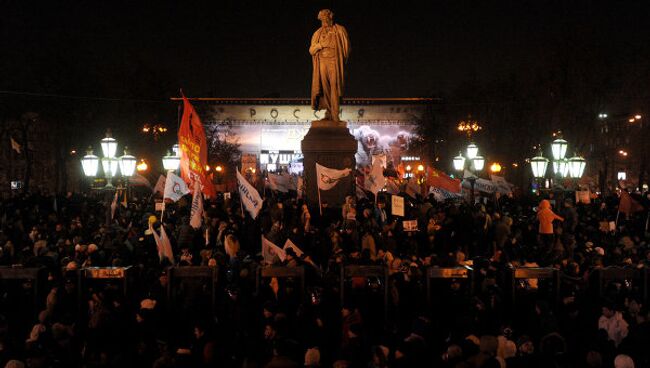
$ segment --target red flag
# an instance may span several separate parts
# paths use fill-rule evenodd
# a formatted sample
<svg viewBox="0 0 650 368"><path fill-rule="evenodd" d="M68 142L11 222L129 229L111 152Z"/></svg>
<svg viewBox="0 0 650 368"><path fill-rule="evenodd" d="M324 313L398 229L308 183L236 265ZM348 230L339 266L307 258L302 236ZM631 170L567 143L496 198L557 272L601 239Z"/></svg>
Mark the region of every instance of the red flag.
<svg viewBox="0 0 650 368"><path fill-rule="evenodd" d="M443 189L452 193L461 193L461 181L457 179L453 179L443 172L431 167L427 167L427 177L426 181L428 186L434 187L438 188Z"/></svg>
<svg viewBox="0 0 650 368"><path fill-rule="evenodd" d="M627 215L628 217L631 213L643 211L644 207L630 196L628 192L624 190L621 191L619 206L618 211Z"/></svg>
<svg viewBox="0 0 650 368"><path fill-rule="evenodd" d="M199 180L204 194L209 197L214 197L216 193L206 171L208 148L204 128L199 116L187 98L183 96L184 107L181 121L181 125L178 134L178 138L180 149L180 156L181 160L180 165L182 179L187 183L189 188L194 189L194 180Z"/></svg>

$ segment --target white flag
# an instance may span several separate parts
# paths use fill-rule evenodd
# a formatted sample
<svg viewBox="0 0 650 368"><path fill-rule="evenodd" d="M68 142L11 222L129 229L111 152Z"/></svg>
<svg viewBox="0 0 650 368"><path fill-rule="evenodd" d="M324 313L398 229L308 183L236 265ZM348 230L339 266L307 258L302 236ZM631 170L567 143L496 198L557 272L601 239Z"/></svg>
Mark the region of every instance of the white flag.
<svg viewBox="0 0 650 368"><path fill-rule="evenodd" d="M329 190L333 188L341 179L347 176L351 173L351 169L347 168L342 170L328 168L323 166L316 163L316 167L318 188L321 190Z"/></svg>
<svg viewBox="0 0 650 368"><path fill-rule="evenodd" d="M116 191L112 202L110 206L111 210L111 220L113 220L115 212L117 208L117 206L118 192Z"/></svg>
<svg viewBox="0 0 650 368"><path fill-rule="evenodd" d="M366 176L364 185L366 190L371 192L376 195L380 191L383 189L386 183L386 179L383 175L383 169L382 165L383 161L382 161L381 157L375 158L377 156L373 156L373 164L370 172Z"/></svg>
<svg viewBox="0 0 650 368"><path fill-rule="evenodd" d="M18 142L13 139L13 137L10 137L11 144L11 148L16 151L16 152L20 154L21 152L21 146Z"/></svg>
<svg viewBox="0 0 650 368"><path fill-rule="evenodd" d="M152 224L150 222L149 227L149 229L153 235L154 239L157 249L159 257L159 260L162 261L165 252L164 251L161 241L160 237L155 229L154 229Z"/></svg>
<svg viewBox="0 0 650 368"><path fill-rule="evenodd" d="M195 229L199 229L202 223L203 207L203 201L200 184L198 180L196 180L195 185L192 202L191 211L190 226Z"/></svg>
<svg viewBox="0 0 650 368"><path fill-rule="evenodd" d="M289 191L291 185L290 182L290 176L285 174L277 175L279 174L268 173L268 181L269 187L273 190L285 193Z"/></svg>
<svg viewBox="0 0 650 368"><path fill-rule="evenodd" d="M262 254L264 261L268 264L272 264L274 260L274 256L277 255L281 262L286 259L286 252L270 241L263 236L262 237Z"/></svg>
<svg viewBox="0 0 650 368"><path fill-rule="evenodd" d="M150 223L149 228L152 233L154 240L156 244L159 258L161 262L166 256L173 265L175 262L171 245L171 243L164 229L163 223L160 227L160 236L157 232Z"/></svg>
<svg viewBox="0 0 650 368"><path fill-rule="evenodd" d="M300 257L305 253L289 239L287 239L284 245L283 250L286 252L289 248L293 250L293 251L297 257Z"/></svg>
<svg viewBox="0 0 650 368"><path fill-rule="evenodd" d="M238 170L237 177L240 196L240 201L241 199L243 205L250 214L253 219L256 218L263 205L263 201L256 189L241 175Z"/></svg>
<svg viewBox="0 0 650 368"><path fill-rule="evenodd" d="M163 251L163 255L167 257L173 265L174 263L175 265L175 261L172 249L171 243L165 231L163 224L161 224L160 229L160 239L161 247Z"/></svg>
<svg viewBox="0 0 650 368"><path fill-rule="evenodd" d="M175 202L190 192L185 181L170 171L165 182L165 186L163 198L166 199L170 199Z"/></svg>
<svg viewBox="0 0 650 368"><path fill-rule="evenodd" d="M165 182L166 180L164 175L160 175L158 179L154 188L153 187L153 192L154 194L159 193L163 194L164 192L165 186Z"/></svg>
<svg viewBox="0 0 650 368"><path fill-rule="evenodd" d="M390 194L399 194L400 190L399 186L396 182L395 179L387 179L386 182L386 191Z"/></svg>
<svg viewBox="0 0 650 368"><path fill-rule="evenodd" d="M129 180L129 184L131 184L135 186L145 186L150 189L151 189L151 184L148 180L148 179L141 175L137 173L134 173Z"/></svg>

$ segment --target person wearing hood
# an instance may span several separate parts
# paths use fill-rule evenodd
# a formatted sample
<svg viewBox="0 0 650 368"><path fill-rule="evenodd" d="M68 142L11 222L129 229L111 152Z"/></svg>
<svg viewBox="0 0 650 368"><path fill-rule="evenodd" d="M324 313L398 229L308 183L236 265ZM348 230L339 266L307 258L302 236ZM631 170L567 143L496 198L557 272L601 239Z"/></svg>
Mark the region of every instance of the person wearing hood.
<svg viewBox="0 0 650 368"><path fill-rule="evenodd" d="M553 243L553 233L554 235L553 222L555 220L564 221L564 219L556 214L552 211L550 202L545 199L540 202L539 207L537 211L537 218L539 222L539 228L538 232L546 246L545 250L550 251Z"/></svg>

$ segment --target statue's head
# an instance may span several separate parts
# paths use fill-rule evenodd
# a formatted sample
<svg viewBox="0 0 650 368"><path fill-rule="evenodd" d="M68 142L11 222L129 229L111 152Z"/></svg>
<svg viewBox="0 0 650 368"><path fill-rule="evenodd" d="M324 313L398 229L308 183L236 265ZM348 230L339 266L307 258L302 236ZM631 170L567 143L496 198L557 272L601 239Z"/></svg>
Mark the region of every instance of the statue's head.
<svg viewBox="0 0 650 368"><path fill-rule="evenodd" d="M320 21L329 25L333 24L333 18L334 14L331 10L327 9L324 9L319 11L317 18Z"/></svg>

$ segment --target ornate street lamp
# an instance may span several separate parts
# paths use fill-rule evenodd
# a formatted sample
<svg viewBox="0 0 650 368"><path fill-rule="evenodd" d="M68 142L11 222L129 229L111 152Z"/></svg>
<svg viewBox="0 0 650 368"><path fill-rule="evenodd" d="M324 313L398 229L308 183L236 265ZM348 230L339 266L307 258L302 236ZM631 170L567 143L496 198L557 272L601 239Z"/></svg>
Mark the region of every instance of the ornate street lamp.
<svg viewBox="0 0 650 368"><path fill-rule="evenodd" d="M128 153L128 147L125 147L124 151L124 155L119 159L119 166L121 174L126 177L130 177L134 174L136 167L137 162L136 158Z"/></svg>
<svg viewBox="0 0 650 368"><path fill-rule="evenodd" d="M559 139L554 140L551 145L553 160L557 161L561 160L565 158L567 149L568 143L567 141L561 138L557 138Z"/></svg>
<svg viewBox="0 0 650 368"><path fill-rule="evenodd" d="M475 158L478 154L478 147L476 144L472 143L470 143L467 147L467 158L471 160Z"/></svg>
<svg viewBox="0 0 650 368"><path fill-rule="evenodd" d="M465 157L462 156L462 153L459 153L459 155L455 157L454 157L453 161L454 169L458 171L462 171L464 169L465 163Z"/></svg>
<svg viewBox="0 0 650 368"><path fill-rule="evenodd" d="M578 179L583 176L586 165L586 161L583 157L576 155L568 160L569 164L568 163L569 169L569 176L572 178Z"/></svg>
<svg viewBox="0 0 650 368"><path fill-rule="evenodd" d="M163 166L166 171L177 171L180 165L180 157L176 155L173 155L168 151L166 156L162 157Z"/></svg>
<svg viewBox="0 0 650 368"><path fill-rule="evenodd" d="M567 177L569 170L569 163L568 159L564 158L556 161L553 161L553 170L555 174L561 178L563 178Z"/></svg>
<svg viewBox="0 0 650 368"><path fill-rule="evenodd" d="M539 179L544 178L547 168L549 161L548 159L540 155L539 156L533 157L530 161L531 166L533 174L533 176L537 179Z"/></svg>
<svg viewBox="0 0 650 368"><path fill-rule="evenodd" d="M87 155L84 156L81 161L82 162L82 166L85 176L89 177L93 177L97 175L98 168L99 164L99 158L95 155L93 153L92 147L89 147L87 151Z"/></svg>
<svg viewBox="0 0 650 368"><path fill-rule="evenodd" d="M483 156L477 155L472 159L472 167L474 171L482 171L484 167L485 163L485 159Z"/></svg>

